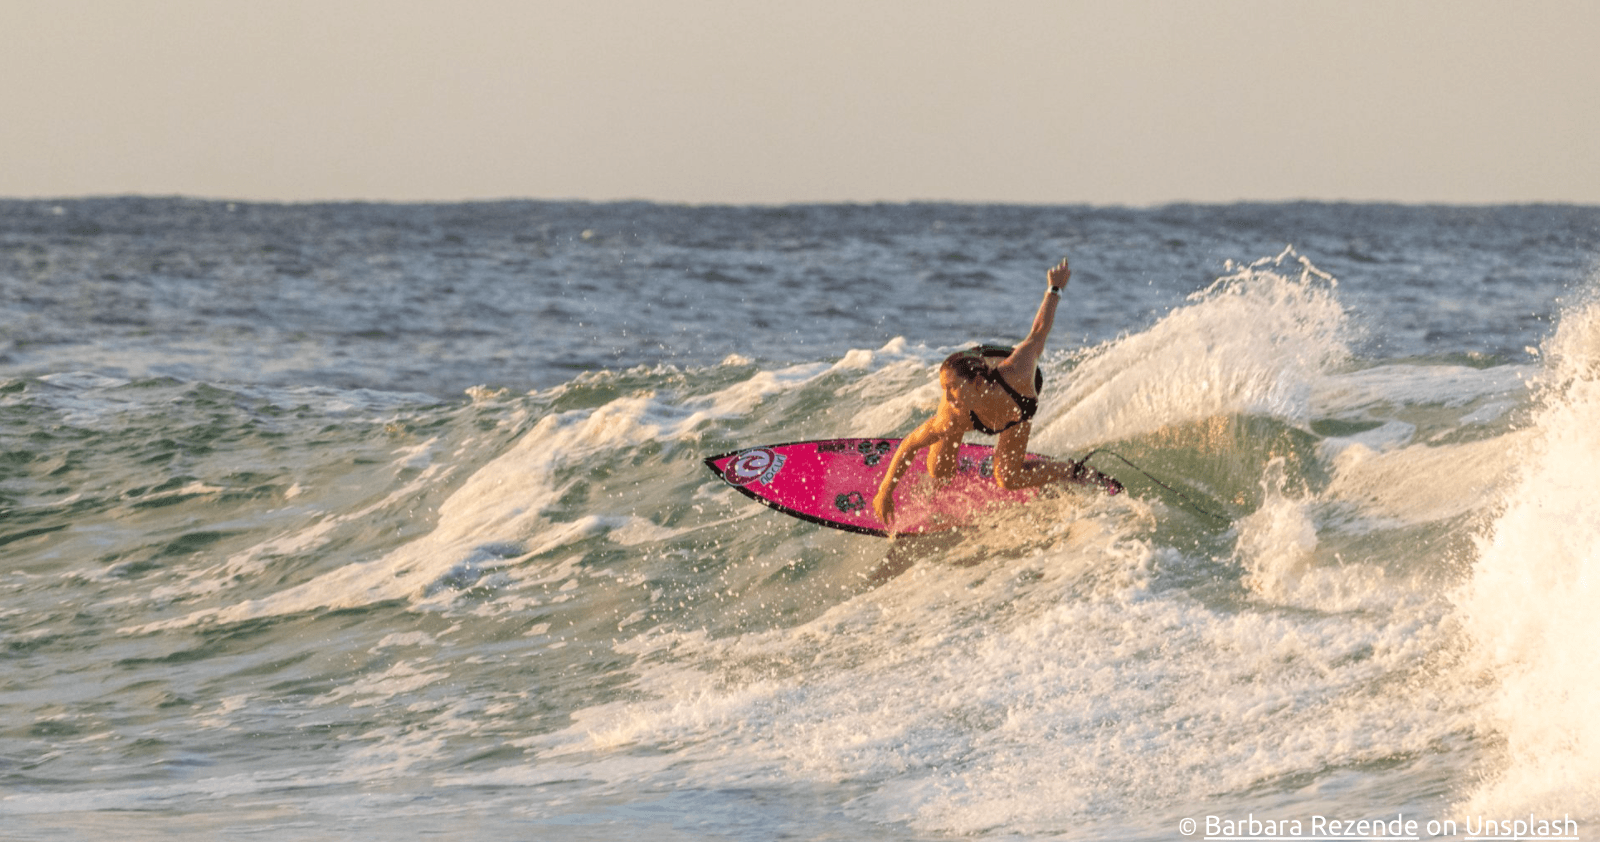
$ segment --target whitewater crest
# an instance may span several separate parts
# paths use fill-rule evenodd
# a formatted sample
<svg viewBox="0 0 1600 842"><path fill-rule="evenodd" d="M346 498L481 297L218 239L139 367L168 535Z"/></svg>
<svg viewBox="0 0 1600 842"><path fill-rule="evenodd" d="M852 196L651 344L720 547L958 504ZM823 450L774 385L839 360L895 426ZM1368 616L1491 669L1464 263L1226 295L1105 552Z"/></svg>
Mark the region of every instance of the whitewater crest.
<svg viewBox="0 0 1600 842"><path fill-rule="evenodd" d="M1234 414L1262 415L1300 423L1308 418L1312 390L1326 371L1349 356L1349 317L1336 295L1336 281L1290 247L1278 255L1241 265L1229 263L1227 273L1145 330L1087 350L1073 366L1069 385L1062 393L1045 395L1041 440L1046 446L1132 438L1159 428Z"/></svg>
<svg viewBox="0 0 1600 842"><path fill-rule="evenodd" d="M1600 718L1594 714L1600 695L1600 610L1600 523L1593 504L1600 495L1600 301L1591 301L1566 312L1544 348L1545 369L1538 385L1540 406L1529 425L1531 434L1521 449L1520 468L1500 501L1500 511L1480 540L1471 581L1456 597L1480 664L1499 685L1486 716L1489 729L1503 741L1503 756L1485 784L1472 792L1466 806L1472 811L1530 811L1593 816L1600 813Z"/></svg>

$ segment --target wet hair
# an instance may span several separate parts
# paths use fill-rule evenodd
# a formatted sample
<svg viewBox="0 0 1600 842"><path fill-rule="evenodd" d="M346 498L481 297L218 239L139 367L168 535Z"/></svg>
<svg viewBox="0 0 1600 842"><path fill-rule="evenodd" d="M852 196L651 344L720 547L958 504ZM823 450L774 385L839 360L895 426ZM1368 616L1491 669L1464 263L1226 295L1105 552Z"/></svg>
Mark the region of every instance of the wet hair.
<svg viewBox="0 0 1600 842"><path fill-rule="evenodd" d="M971 381L984 376L989 367L984 363L982 355L971 351L961 351L947 357L941 365L941 370L947 370L964 380Z"/></svg>
<svg viewBox="0 0 1600 842"><path fill-rule="evenodd" d="M957 352L946 358L941 365L941 371L947 370L966 381L981 379L993 381L996 375L992 374L992 368L985 362L985 358L1003 359L1012 353L1012 349L999 346L982 345ZM1043 388L1043 374L1036 366L1034 373L1035 392L1041 392Z"/></svg>

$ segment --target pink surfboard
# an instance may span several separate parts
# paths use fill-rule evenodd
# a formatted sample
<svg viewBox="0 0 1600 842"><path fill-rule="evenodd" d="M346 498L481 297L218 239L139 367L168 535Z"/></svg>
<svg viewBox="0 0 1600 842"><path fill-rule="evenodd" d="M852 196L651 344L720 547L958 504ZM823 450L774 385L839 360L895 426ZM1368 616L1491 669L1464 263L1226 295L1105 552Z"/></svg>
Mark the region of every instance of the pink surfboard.
<svg viewBox="0 0 1600 842"><path fill-rule="evenodd" d="M818 524L857 533L885 536L889 533L873 511L872 502L900 440L854 438L798 442L754 447L705 458L707 467L739 491L765 505L795 517ZM895 493L896 532L910 534L942 531L965 525L988 510L1030 501L1037 489L1005 490L993 480L993 446L964 444L958 449L959 471L949 483L932 491L916 478L926 476L927 449L919 451ZM1046 461L1047 457L1028 453L1026 462Z"/></svg>

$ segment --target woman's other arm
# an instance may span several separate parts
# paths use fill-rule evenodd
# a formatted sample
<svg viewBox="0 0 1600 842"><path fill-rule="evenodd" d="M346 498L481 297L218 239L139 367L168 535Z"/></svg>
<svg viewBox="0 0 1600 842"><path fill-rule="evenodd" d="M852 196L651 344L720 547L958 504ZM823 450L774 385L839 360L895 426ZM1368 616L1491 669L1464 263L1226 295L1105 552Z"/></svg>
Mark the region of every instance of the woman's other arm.
<svg viewBox="0 0 1600 842"><path fill-rule="evenodd" d="M886 474L873 501L874 511L886 527L892 528L894 516L894 493L917 451L930 446L947 437L947 423L938 415L934 415L903 439L893 455Z"/></svg>

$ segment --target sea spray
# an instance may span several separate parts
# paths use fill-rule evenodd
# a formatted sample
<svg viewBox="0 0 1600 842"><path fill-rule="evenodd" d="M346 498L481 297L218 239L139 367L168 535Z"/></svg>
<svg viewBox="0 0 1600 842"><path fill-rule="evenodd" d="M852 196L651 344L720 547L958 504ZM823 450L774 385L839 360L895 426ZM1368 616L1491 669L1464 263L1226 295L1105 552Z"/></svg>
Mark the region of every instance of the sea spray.
<svg viewBox="0 0 1600 842"><path fill-rule="evenodd" d="M1600 639L1600 520L1595 501L1600 498L1600 302L1591 301L1567 312L1543 350L1546 366L1539 392L1540 407L1530 424L1534 437L1519 450L1522 464L1503 495L1500 512L1480 541L1471 581L1458 596L1465 626L1483 663L1498 686L1484 724L1504 741L1503 760L1487 769L1489 780L1472 792L1466 809L1486 813L1535 811L1596 817L1600 813L1600 650L1594 643Z"/></svg>
<svg viewBox="0 0 1600 842"><path fill-rule="evenodd" d="M1298 422L1307 421L1311 392L1325 370L1348 357L1349 320L1335 293L1336 281L1289 248L1277 256L1242 265L1229 264L1229 272L1145 331L1086 351L1061 388L1045 392L1042 442L1102 442L1138 435L1169 425L1239 413L1265 415Z"/></svg>

